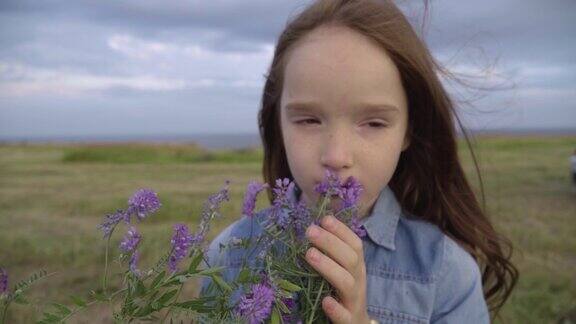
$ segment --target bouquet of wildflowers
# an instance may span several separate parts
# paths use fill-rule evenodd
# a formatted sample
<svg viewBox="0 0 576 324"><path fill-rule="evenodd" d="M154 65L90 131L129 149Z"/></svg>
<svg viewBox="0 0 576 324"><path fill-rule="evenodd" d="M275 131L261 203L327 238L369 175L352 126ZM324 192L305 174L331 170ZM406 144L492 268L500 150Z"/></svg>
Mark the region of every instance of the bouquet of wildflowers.
<svg viewBox="0 0 576 324"><path fill-rule="evenodd" d="M240 318L250 323L261 323L270 321L272 323L327 323L328 321L320 306L321 298L333 293L332 286L309 265L305 259L306 251L312 246L305 236L306 228L312 224L319 225L322 216L331 214L348 225L359 236L366 235L357 214L358 210L357 203L363 187L352 177L342 184L334 173L327 172L323 182L314 189L321 196L314 207L306 206L302 200L298 201L292 199L295 184L288 179L278 179L275 184L273 205L266 210L264 221L259 225L262 229L261 234L239 242L235 237L225 248L242 248L248 251L245 262L232 286L232 291L239 288L244 292L239 301L231 303L231 318ZM248 185L244 201L243 214L249 217L254 217L254 207L257 195L268 185L253 182ZM251 251L258 251L256 258L262 262L249 264ZM332 199L339 199L340 204L335 211L330 209ZM219 294L224 304L226 299L235 300L229 296ZM213 282L212 286L218 286L218 282Z"/></svg>
<svg viewBox="0 0 576 324"><path fill-rule="evenodd" d="M201 220L196 232L192 234L186 224L175 224L170 242L170 250L148 269L142 269L138 263L140 253L139 248L142 236L134 224L134 217L139 223L156 212L161 206L157 193L149 189L139 189L128 201L128 207L107 215L103 223L99 225L106 243L105 261L101 288L91 291L88 299L72 296L73 306L68 306L52 302L50 310L45 312L39 323L64 323L77 313L96 303L108 303L115 321L121 323L146 320L162 323L178 313L196 321L212 323L232 322L245 323L328 323L320 305L321 298L334 292L329 283L307 264L304 256L311 244L305 237L305 229L312 224L318 224L322 215L331 214L350 226L360 237L366 234L359 221L357 203L363 187L352 177L341 183L333 173L327 172L324 181L314 189L321 195L315 206L307 206L301 201L291 200L296 185L288 179L279 179L275 181L273 205L265 210L264 220L257 225L261 230L258 234L243 238L233 238L226 244L221 246L221 250L237 250L245 253L244 263L235 278L226 281L222 274L224 267L209 266L205 239L213 219L220 216L220 203L229 200L229 182L218 192L210 196L204 205ZM4 323L8 307L13 302L24 304L30 303L22 295L34 282L48 276L47 272L43 270L9 289L7 272L0 268L0 323ZM123 239L118 247L118 261L127 267L123 274L123 287L110 292L107 285L111 237L120 223L125 223L127 228ZM191 279L200 277L209 278L210 282L205 295L191 300L179 300L183 285ZM255 206L258 194L269 186L252 181L248 186L244 197L243 214L255 222ZM339 199L336 210L330 209L332 199ZM113 305L119 301L121 305L118 310Z"/></svg>

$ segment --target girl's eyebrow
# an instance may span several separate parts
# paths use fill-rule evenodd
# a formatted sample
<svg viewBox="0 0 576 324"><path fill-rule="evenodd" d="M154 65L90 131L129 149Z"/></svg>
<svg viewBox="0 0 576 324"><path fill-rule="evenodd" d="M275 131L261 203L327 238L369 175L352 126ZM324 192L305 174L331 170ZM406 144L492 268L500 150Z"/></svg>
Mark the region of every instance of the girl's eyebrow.
<svg viewBox="0 0 576 324"><path fill-rule="evenodd" d="M384 113L398 113L401 111L395 106L390 104L368 103L359 104L352 110L354 115L362 115ZM295 102L290 102L285 105L285 109L289 112L313 112L318 110L322 111L321 105L314 102L301 102L293 101Z"/></svg>

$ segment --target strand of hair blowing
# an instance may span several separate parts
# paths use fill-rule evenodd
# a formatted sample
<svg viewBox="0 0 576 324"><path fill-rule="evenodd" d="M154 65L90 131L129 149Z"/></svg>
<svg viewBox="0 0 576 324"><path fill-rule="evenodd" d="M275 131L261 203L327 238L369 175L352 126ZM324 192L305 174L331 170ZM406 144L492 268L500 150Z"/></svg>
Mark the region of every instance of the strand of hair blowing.
<svg viewBox="0 0 576 324"><path fill-rule="evenodd" d="M510 261L512 248L509 240L498 234L480 206L466 178L458 159L454 142L454 149L445 146L439 149L426 141L419 140L420 136L415 135L408 152L403 153L395 173L389 184L390 188L394 191L403 209L409 213L439 226L441 230L461 244L482 266L482 279L485 296L492 312L497 313L508 298L518 278L518 271ZM480 176L475 156L473 157L476 171ZM439 140L446 146L448 136ZM480 178L480 186L483 186ZM466 143L470 145L467 138Z"/></svg>
<svg viewBox="0 0 576 324"><path fill-rule="evenodd" d="M415 32L400 10L390 0L316 0L288 23L278 40L271 66L267 75L261 102L262 106L258 116L260 134L264 150L263 175L266 182L271 183L278 178L293 178L288 165L281 131L279 114L284 68L291 49L309 32L323 25L338 25L350 28L370 38L385 50L398 68L408 101L410 147L401 154L396 171L389 183L403 209L409 213L437 225L447 235L459 242L477 261L481 268L484 294L493 316L496 316L518 280L518 271L511 262L511 245L509 241L497 233L477 199L463 171L458 156L455 126L456 120L470 150L480 185L480 190L485 203L483 184L474 151L450 100L436 73L436 71L459 81L433 59L427 48ZM272 190L267 188L270 203L273 198Z"/></svg>

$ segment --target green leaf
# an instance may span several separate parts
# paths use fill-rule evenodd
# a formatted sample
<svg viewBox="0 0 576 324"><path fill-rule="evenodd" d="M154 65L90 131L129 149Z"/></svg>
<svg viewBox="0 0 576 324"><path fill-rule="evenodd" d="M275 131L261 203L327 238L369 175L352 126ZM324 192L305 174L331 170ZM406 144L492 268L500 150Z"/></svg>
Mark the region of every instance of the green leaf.
<svg viewBox="0 0 576 324"><path fill-rule="evenodd" d="M136 279L137 283L136 284L136 288L135 295L137 296L141 296L145 294L146 292L146 288L144 284L141 279Z"/></svg>
<svg viewBox="0 0 576 324"><path fill-rule="evenodd" d="M216 273L219 273L227 267L223 266L221 267L214 267L203 270L197 273L199 275L211 276Z"/></svg>
<svg viewBox="0 0 576 324"><path fill-rule="evenodd" d="M163 287L167 287L180 285L183 283L180 280L180 276L177 276L167 281L160 286Z"/></svg>
<svg viewBox="0 0 576 324"><path fill-rule="evenodd" d="M146 316L153 312L154 310L150 303L148 304L143 307L139 309L138 310L135 315L137 317L141 317Z"/></svg>
<svg viewBox="0 0 576 324"><path fill-rule="evenodd" d="M167 302L175 296L178 290L179 289L174 289L172 290L167 292L162 295L158 300L158 304L162 305L161 307L166 305Z"/></svg>
<svg viewBox="0 0 576 324"><path fill-rule="evenodd" d="M74 304L80 307L86 307L86 302L82 299L76 296L70 296Z"/></svg>
<svg viewBox="0 0 576 324"><path fill-rule="evenodd" d="M153 289L157 287L157 286L165 276L166 272L165 270L161 272L160 272L154 279L151 285L151 289Z"/></svg>
<svg viewBox="0 0 576 324"><path fill-rule="evenodd" d="M108 301L108 299L103 293L92 290L91 293L92 297L97 300L100 301L104 302Z"/></svg>
<svg viewBox="0 0 576 324"><path fill-rule="evenodd" d="M278 324L282 323L282 320L278 310L275 306L273 309L273 310L271 318L271 324Z"/></svg>
<svg viewBox="0 0 576 324"><path fill-rule="evenodd" d="M53 302L54 303L51 303L52 306L57 309L58 314L59 314L63 317L64 317L72 313L72 311L66 306L65 305Z"/></svg>
<svg viewBox="0 0 576 324"><path fill-rule="evenodd" d="M174 306L191 310L196 310L198 306L202 306L203 305L203 301L195 300L191 300L189 301L188 301L180 303L174 303L173 306Z"/></svg>
<svg viewBox="0 0 576 324"><path fill-rule="evenodd" d="M152 293L152 294L148 299L149 301L153 301L151 303L149 302L154 310L158 310L162 308L162 306L157 303L159 302L155 301L154 301L156 296L158 295L159 291L157 290Z"/></svg>
<svg viewBox="0 0 576 324"><path fill-rule="evenodd" d="M237 278L237 281L241 283L245 283L249 281L250 275L251 272L249 268L243 268L240 272Z"/></svg>
<svg viewBox="0 0 576 324"><path fill-rule="evenodd" d="M288 314L290 313L290 311L283 301L278 299L276 303L277 305L283 313Z"/></svg>
<svg viewBox="0 0 576 324"><path fill-rule="evenodd" d="M207 303L215 301L215 297L211 296L206 296L208 297L203 297L197 298L193 300L188 301L179 303L174 303L173 306L190 310L200 313L202 313L209 312L213 310L213 307L209 304Z"/></svg>
<svg viewBox="0 0 576 324"><path fill-rule="evenodd" d="M299 285L294 284L287 280L283 279L282 279L278 281L278 285L283 289L290 292L297 292L301 290L301 287L297 286Z"/></svg>
<svg viewBox="0 0 576 324"><path fill-rule="evenodd" d="M211 277L214 282L222 289L228 292L231 292L232 290L232 289L229 284L226 283L221 276L217 275L212 275Z"/></svg>
<svg viewBox="0 0 576 324"><path fill-rule="evenodd" d="M48 274L46 270L42 269L28 277L28 278L21 281L17 283L14 287L15 294L19 294L23 292L27 289L33 284L37 281L47 276Z"/></svg>
<svg viewBox="0 0 576 324"><path fill-rule="evenodd" d="M13 300L15 303L23 305L27 305L31 303L23 296L21 295L16 295Z"/></svg>
<svg viewBox="0 0 576 324"><path fill-rule="evenodd" d="M177 276L176 279L177 279L179 283L184 283L188 281L188 279L192 276L188 275L180 275L182 276Z"/></svg>
<svg viewBox="0 0 576 324"><path fill-rule="evenodd" d="M166 252L158 261L153 268L153 271L156 272L160 272L167 264L169 260L171 254L170 250L169 252Z"/></svg>
<svg viewBox="0 0 576 324"><path fill-rule="evenodd" d="M54 314L48 313L49 312L44 312L43 315L44 316L43 321L47 321L49 323L58 322L62 319L60 317Z"/></svg>
<svg viewBox="0 0 576 324"><path fill-rule="evenodd" d="M203 258L203 253L204 252L200 251L196 253L193 258L188 269L189 274L190 273L197 272L197 268Z"/></svg>

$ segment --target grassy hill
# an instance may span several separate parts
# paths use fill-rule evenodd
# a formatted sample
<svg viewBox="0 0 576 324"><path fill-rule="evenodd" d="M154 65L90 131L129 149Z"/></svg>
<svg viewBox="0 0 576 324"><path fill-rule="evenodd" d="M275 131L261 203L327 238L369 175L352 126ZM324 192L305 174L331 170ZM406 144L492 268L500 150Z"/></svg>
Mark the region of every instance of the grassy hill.
<svg viewBox="0 0 576 324"><path fill-rule="evenodd" d="M195 145L155 145L131 144L68 145L2 144L0 148L0 267L7 268L11 284L42 268L55 273L37 284L28 294L32 299L70 303L69 295L82 295L99 287L104 257L104 241L96 228L105 214L126 206L126 200L137 188L148 187L158 192L163 205L159 212L138 226L143 235L141 264L151 263L168 249L173 223L185 222L193 229L198 222L203 201L222 186L225 180L231 180L231 201L223 206L224 218L216 220L210 238L240 215L242 197L246 184L253 179L260 180L262 152L258 150L207 151ZM576 186L571 184L569 157L576 147L576 137L478 137L475 144L485 185L487 209L498 229L511 238L516 248L514 259L521 272L520 282L503 312L503 323L553 323L565 313L576 308ZM28 307L12 305L7 322L29 323L39 315ZM104 309L95 308L73 318L77 324L109 320ZM462 145L461 157L471 180L478 187L469 154ZM196 287L192 284L182 296L193 296ZM118 233L112 239L113 247L119 243L122 234ZM266 201L262 197L257 208L265 207ZM119 285L118 278L112 278L112 285Z"/></svg>

